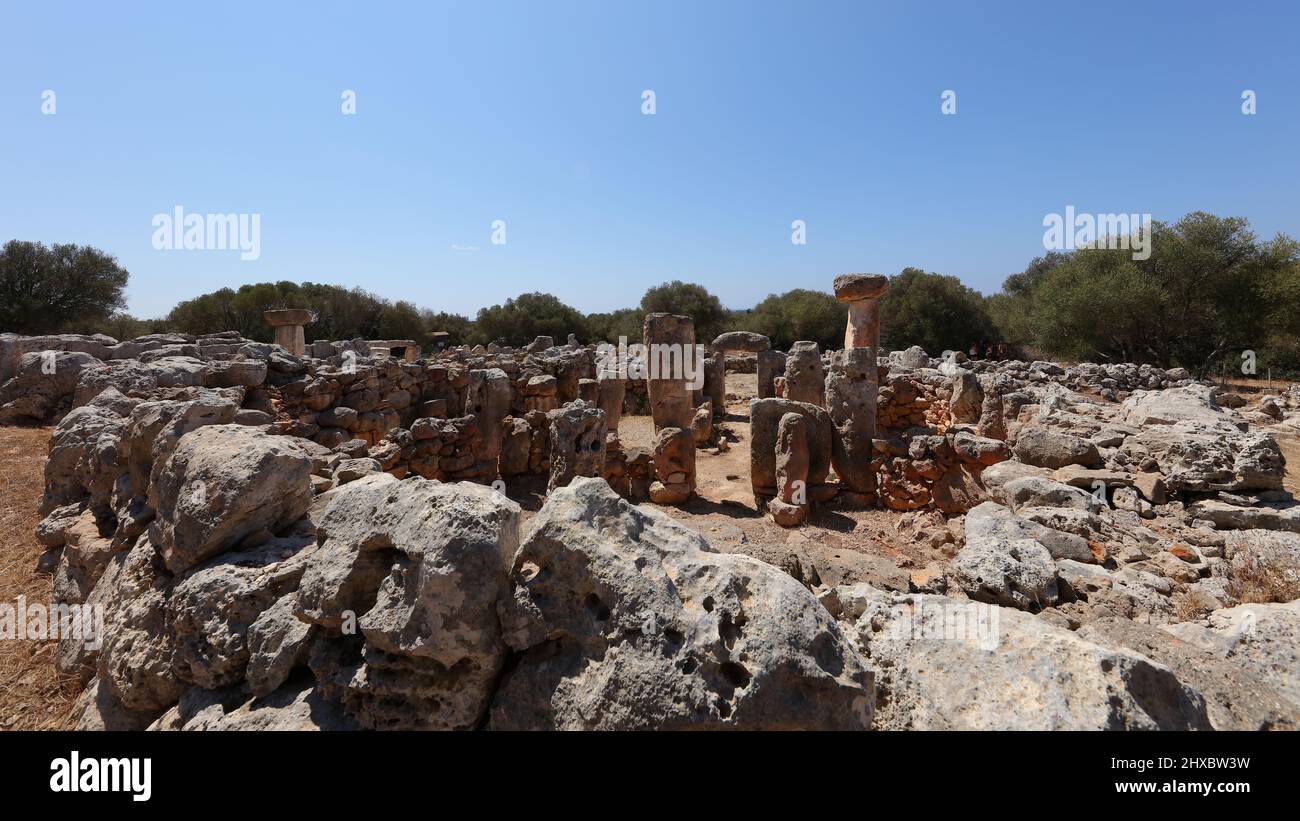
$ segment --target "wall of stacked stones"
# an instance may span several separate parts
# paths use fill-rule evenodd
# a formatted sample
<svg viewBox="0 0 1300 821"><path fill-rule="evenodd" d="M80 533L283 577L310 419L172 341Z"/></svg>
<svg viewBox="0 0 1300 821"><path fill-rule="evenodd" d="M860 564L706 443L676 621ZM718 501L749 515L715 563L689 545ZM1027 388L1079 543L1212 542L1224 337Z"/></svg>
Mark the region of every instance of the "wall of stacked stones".
<svg viewBox="0 0 1300 821"><path fill-rule="evenodd" d="M305 439L398 476L483 482L550 471L551 414L575 400L599 404L596 351L572 343L557 347L544 338L526 348L454 348L419 362L370 357L365 341L311 343L305 357L293 357L280 348L225 333L206 336L155 335L119 343L104 336L0 337L0 420L4 422L50 422L113 386L124 397L192 399L200 390L224 391L238 403L233 422L272 426L276 432ZM1003 441L1029 399L1016 388L1034 382L1057 382L1120 400L1132 390L1184 384L1187 373L1130 365L1061 367L1052 363L959 363L960 355L933 358L914 348L878 360L875 432L870 464L876 498L887 507L904 510L931 507L958 513L978 494L978 472L1000 449L982 443L974 456L969 436ZM727 353L726 368L759 372L759 394L789 399L788 385L801 384L801 399L825 405L824 380L839 352L822 353L802 342L787 354L774 351ZM652 454L636 448L627 453L612 439L600 471L623 494L643 499L655 474ZM622 413L633 414L650 409L646 381L627 379L622 383ZM497 389L489 409L470 388L490 375ZM760 500L771 489L764 478Z"/></svg>

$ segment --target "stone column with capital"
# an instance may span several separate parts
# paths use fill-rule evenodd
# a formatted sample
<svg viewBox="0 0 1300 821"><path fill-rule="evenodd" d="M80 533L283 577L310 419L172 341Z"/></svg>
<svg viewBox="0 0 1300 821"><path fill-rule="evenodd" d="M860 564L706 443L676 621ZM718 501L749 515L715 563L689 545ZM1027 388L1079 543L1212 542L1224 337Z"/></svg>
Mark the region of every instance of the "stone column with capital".
<svg viewBox="0 0 1300 821"><path fill-rule="evenodd" d="M315 320L315 314L307 309L281 309L264 312L264 320L275 329L274 333L275 344L279 345L295 356L305 356L306 350L304 326Z"/></svg>
<svg viewBox="0 0 1300 821"><path fill-rule="evenodd" d="M832 286L837 300L848 304L849 312L844 345L845 350L867 347L873 348L878 354L880 325L879 300L888 287L888 276L874 274L853 273L836 276Z"/></svg>
<svg viewBox="0 0 1300 821"><path fill-rule="evenodd" d="M833 463L844 489L840 497L848 502L865 505L875 497L875 477L871 474L872 442L875 434L878 387L877 359L879 347L879 300L888 286L888 278L882 275L864 274L846 274L835 277L833 285L837 300L847 303L849 308L844 350L833 354L830 371L826 379L827 404L836 433L833 445Z"/></svg>

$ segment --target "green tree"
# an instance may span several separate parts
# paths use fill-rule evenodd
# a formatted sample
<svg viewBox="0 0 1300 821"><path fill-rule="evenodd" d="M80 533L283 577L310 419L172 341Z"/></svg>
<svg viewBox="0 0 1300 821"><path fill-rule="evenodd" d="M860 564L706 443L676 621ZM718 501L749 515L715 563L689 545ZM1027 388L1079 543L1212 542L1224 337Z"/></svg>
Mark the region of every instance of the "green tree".
<svg viewBox="0 0 1300 821"><path fill-rule="evenodd" d="M1024 271L1008 276L1004 281L1001 292L985 298L984 303L987 311L996 328L999 341L1021 345L1034 344L1034 331L1032 319L1034 313L1033 296L1039 284L1049 271L1071 259L1070 253L1051 251L1031 261Z"/></svg>
<svg viewBox="0 0 1300 821"><path fill-rule="evenodd" d="M428 349L436 349L440 344L447 347L465 344L469 341L474 329L473 321L462 315L445 312L434 312L429 309L422 309L420 313L422 322L427 335L438 331L446 333L446 337L428 337Z"/></svg>
<svg viewBox="0 0 1300 821"><path fill-rule="evenodd" d="M708 343L722 331L729 314L718 298L701 285L676 280L647 289L640 302L641 314L658 313L668 313L689 316L693 319L697 343Z"/></svg>
<svg viewBox="0 0 1300 821"><path fill-rule="evenodd" d="M66 331L85 331L90 325L105 322L116 311L126 307L123 293L130 273L120 266L114 257L93 247L70 244L48 245L11 239L0 251L0 330L24 334L39 334Z"/></svg>
<svg viewBox="0 0 1300 821"><path fill-rule="evenodd" d="M795 341L815 341L824 349L842 348L847 320L847 306L839 302L830 293L805 289L795 289L779 294L771 294L749 312L738 312L730 318L729 324L733 330L750 330L766 335L776 349L788 349Z"/></svg>
<svg viewBox="0 0 1300 821"><path fill-rule="evenodd" d="M585 318L589 336L587 341L597 343L606 342L617 345L620 337L626 337L629 344L642 341L643 327L645 312L637 308L628 308L606 313L592 313Z"/></svg>
<svg viewBox="0 0 1300 821"><path fill-rule="evenodd" d="M1091 248L1077 250L1067 261L1050 269L1031 289L1031 322L1037 346L1052 354L1074 358L1154 363L1163 367L1182 365L1202 375L1216 362L1250 348L1259 352L1275 349L1280 357L1300 331L1300 247L1286 234L1261 242L1243 218L1223 218L1195 211L1173 224L1153 223L1149 258L1134 260L1132 250Z"/></svg>
<svg viewBox="0 0 1300 821"><path fill-rule="evenodd" d="M985 307L982 295L962 284L957 277L936 274L910 267L891 278L889 288L881 300L881 345L888 350L900 350L918 344L933 356L945 350L967 350L973 344L982 346L998 341L998 332Z"/></svg>
<svg viewBox="0 0 1300 821"><path fill-rule="evenodd" d="M530 343L538 336L550 336L559 344L563 344L569 333L575 333L580 339L588 336L583 315L551 294L533 292L523 294L502 304L480 309L476 317L471 341L484 344L495 342L518 347Z"/></svg>

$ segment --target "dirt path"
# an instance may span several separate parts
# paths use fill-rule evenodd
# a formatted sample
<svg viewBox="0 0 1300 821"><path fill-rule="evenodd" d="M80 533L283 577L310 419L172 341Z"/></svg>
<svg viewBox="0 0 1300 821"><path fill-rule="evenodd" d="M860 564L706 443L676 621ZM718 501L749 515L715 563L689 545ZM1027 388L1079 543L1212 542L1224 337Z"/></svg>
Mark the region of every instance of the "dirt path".
<svg viewBox="0 0 1300 821"><path fill-rule="evenodd" d="M16 607L21 597L26 603L48 605L52 597L52 577L36 574L34 569L42 548L35 540L34 530L39 518L36 511L42 493L44 465L50 428L0 427L0 533L0 606ZM74 696L61 690L54 669L55 642L19 638L0 638L0 730L51 729L64 727Z"/></svg>

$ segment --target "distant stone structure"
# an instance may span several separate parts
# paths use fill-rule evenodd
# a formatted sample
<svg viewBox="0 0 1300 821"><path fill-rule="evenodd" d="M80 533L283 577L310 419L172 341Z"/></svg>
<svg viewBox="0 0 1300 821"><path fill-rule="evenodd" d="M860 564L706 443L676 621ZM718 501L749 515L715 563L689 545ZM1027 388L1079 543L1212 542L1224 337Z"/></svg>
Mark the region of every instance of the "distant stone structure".
<svg viewBox="0 0 1300 821"><path fill-rule="evenodd" d="M694 414L693 393L685 369L680 373L662 372L671 362L668 356L656 356L656 351L677 350L681 367L699 368L703 363L695 362L695 339L693 321L690 317L663 313L653 313L646 316L643 326L643 338L651 368L647 381L647 387L653 420L657 435L654 454L657 479L650 489L651 500L663 504L678 504L689 498L695 487L695 455L692 425Z"/></svg>
<svg viewBox="0 0 1300 821"><path fill-rule="evenodd" d="M306 356L305 326L315 321L316 315L308 309L278 309L264 312L264 318L268 324L275 328L275 342L295 356Z"/></svg>
<svg viewBox="0 0 1300 821"><path fill-rule="evenodd" d="M416 362L420 360L422 353L422 349L414 340L406 339L396 339L392 340L369 340L371 356L378 357L389 356L407 362Z"/></svg>

